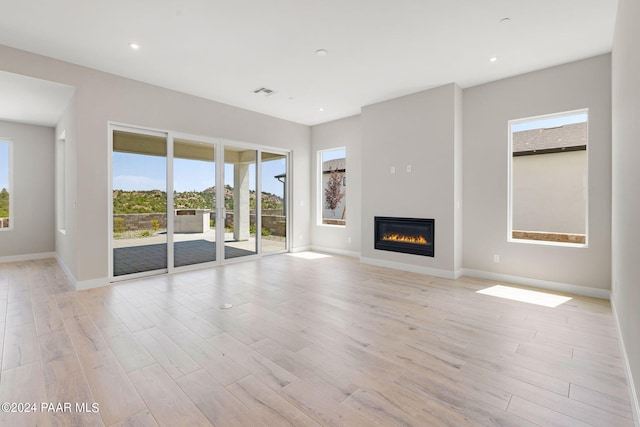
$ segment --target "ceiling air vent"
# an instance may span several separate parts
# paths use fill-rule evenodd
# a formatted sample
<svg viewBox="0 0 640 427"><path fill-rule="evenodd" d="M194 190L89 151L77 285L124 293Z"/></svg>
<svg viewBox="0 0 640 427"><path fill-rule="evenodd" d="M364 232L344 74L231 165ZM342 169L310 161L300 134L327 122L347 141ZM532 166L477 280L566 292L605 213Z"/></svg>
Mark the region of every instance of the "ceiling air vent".
<svg viewBox="0 0 640 427"><path fill-rule="evenodd" d="M266 97L270 96L276 93L276 92L271 89L266 88L264 87L260 87L262 88L255 89L253 92L253 93L265 96Z"/></svg>

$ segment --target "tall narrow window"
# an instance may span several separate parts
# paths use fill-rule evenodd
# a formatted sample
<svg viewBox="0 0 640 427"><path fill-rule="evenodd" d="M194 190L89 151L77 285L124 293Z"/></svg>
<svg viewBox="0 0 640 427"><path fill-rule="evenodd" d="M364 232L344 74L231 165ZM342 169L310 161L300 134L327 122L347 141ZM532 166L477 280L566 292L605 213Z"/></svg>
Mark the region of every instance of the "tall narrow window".
<svg viewBox="0 0 640 427"><path fill-rule="evenodd" d="M510 223L509 236L510 240L583 245L587 243L587 222L588 170L587 166L588 110L575 111L527 119L516 120L509 122L510 134Z"/></svg>
<svg viewBox="0 0 640 427"><path fill-rule="evenodd" d="M318 204L320 208L319 218L321 218L320 224L346 226L346 148L339 148L327 150L319 151L319 178L320 188Z"/></svg>
<svg viewBox="0 0 640 427"><path fill-rule="evenodd" d="M11 228L13 221L12 198L11 167L11 152L12 147L10 141L0 140L0 230L6 230Z"/></svg>

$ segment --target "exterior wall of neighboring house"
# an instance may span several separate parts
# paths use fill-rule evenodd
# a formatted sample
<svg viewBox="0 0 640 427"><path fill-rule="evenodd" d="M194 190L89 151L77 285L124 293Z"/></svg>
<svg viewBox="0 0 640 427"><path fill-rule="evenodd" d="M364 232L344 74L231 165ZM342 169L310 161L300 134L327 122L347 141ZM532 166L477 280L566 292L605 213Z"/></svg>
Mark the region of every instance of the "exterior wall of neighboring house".
<svg viewBox="0 0 640 427"><path fill-rule="evenodd" d="M512 164L512 216L512 230L584 234L586 229L587 166L587 150L513 157Z"/></svg>

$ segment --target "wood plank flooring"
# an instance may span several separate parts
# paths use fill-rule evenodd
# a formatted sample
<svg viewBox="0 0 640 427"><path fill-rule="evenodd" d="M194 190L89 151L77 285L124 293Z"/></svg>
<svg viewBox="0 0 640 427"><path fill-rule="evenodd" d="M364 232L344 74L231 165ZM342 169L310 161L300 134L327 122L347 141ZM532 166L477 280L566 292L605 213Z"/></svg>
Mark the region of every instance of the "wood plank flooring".
<svg viewBox="0 0 640 427"><path fill-rule="evenodd" d="M552 308L476 293L497 283L471 278L448 280L361 264L356 260L335 255L311 260L286 254L226 266L138 280L76 293L54 260L45 260L0 264L0 401L18 404L36 403L35 413L0 412L0 426L557 426L633 426L631 407L614 321L608 301L575 296L563 305ZM70 410L55 410L57 405L71 404ZM233 303L233 309L221 310L224 303Z"/></svg>

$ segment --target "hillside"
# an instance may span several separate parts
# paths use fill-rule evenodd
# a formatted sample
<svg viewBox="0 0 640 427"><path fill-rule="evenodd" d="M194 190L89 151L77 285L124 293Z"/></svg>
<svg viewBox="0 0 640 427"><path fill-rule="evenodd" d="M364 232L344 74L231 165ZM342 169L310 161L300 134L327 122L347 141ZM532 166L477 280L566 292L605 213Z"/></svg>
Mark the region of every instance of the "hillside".
<svg viewBox="0 0 640 427"><path fill-rule="evenodd" d="M5 218L9 217L9 192L5 189L7 188L3 188L0 192L0 218Z"/></svg>
<svg viewBox="0 0 640 427"><path fill-rule="evenodd" d="M160 190L140 191L135 191L113 190L113 200L114 214L155 213L166 212L166 192ZM174 204L176 209L210 209L214 206L215 200L215 187L210 187L201 192L192 191L175 193L174 198ZM278 209L283 207L283 200L279 196L263 192L261 197L263 209ZM229 186L225 186L225 209L233 209L233 189ZM250 207L255 209L255 204L256 196L255 191L250 191Z"/></svg>

